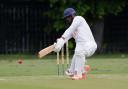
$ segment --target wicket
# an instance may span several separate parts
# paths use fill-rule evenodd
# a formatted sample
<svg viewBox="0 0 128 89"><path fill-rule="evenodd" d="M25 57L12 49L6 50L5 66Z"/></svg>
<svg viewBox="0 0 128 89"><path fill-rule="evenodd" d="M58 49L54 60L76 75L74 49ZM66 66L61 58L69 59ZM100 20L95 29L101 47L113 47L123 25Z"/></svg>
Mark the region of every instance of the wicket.
<svg viewBox="0 0 128 89"><path fill-rule="evenodd" d="M65 71L64 73L65 69L65 57L66 59L67 69L69 65L69 54L68 41L65 46L64 44L64 46L61 50L61 55L58 51L57 56L57 68L58 76L61 74L62 74L64 75ZM61 69L62 67L62 72L62 73L59 72L61 72L60 69L61 71ZM60 66L61 64L63 66L61 67Z"/></svg>

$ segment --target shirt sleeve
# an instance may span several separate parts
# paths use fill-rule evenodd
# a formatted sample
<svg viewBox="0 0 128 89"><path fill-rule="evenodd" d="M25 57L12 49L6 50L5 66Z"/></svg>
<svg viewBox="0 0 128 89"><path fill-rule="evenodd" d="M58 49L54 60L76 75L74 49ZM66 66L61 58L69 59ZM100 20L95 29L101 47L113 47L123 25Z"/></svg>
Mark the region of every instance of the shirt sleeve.
<svg viewBox="0 0 128 89"><path fill-rule="evenodd" d="M76 31L81 22L81 19L77 17L75 17L72 23L68 29L63 33L62 37L64 37L66 39L71 38L74 31L75 32Z"/></svg>
<svg viewBox="0 0 128 89"><path fill-rule="evenodd" d="M69 36L66 38L65 39L65 44L70 38L71 40L72 36L73 35Z"/></svg>

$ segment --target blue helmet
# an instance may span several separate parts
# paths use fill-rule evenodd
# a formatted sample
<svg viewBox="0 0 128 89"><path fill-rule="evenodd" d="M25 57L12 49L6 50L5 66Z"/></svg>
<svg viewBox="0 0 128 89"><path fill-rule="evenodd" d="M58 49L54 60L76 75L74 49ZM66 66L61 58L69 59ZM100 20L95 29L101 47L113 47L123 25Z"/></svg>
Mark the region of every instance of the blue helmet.
<svg viewBox="0 0 128 89"><path fill-rule="evenodd" d="M68 8L64 10L64 18L65 18L76 13L76 11L72 8Z"/></svg>

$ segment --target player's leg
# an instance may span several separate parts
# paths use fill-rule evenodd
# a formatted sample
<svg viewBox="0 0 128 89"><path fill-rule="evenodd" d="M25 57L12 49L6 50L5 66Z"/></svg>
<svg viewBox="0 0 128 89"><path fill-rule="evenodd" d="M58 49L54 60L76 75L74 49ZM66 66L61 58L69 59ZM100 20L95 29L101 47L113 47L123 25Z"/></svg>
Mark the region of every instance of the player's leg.
<svg viewBox="0 0 128 89"><path fill-rule="evenodd" d="M87 63L86 58L85 56L85 60L82 65L82 79L86 79L86 74L87 72L85 68L86 66L86 61Z"/></svg>
<svg viewBox="0 0 128 89"><path fill-rule="evenodd" d="M93 42L89 42L85 45L84 49L86 58L87 57L88 57L92 56L95 52L97 48L97 44Z"/></svg>
<svg viewBox="0 0 128 89"><path fill-rule="evenodd" d="M76 80L79 79L83 78L82 77L82 70L84 66L85 60L85 56L83 48L83 47L84 46L79 43L76 44L76 45L74 57L75 61L74 74L75 75L71 78Z"/></svg>
<svg viewBox="0 0 128 89"><path fill-rule="evenodd" d="M81 52L76 51L78 52L75 52L75 66L74 77L73 75L72 79L77 80L78 79L82 79L82 75L85 61L85 57L84 53L80 51Z"/></svg>
<svg viewBox="0 0 128 89"><path fill-rule="evenodd" d="M86 65L85 67L85 65L86 59L84 59L88 56L90 56L95 52L96 48L95 45L94 45L90 43L86 45L86 43L80 42L82 43L78 43L77 42L74 56L75 62L75 68L74 72L75 70L74 75L75 75L74 79L76 79L82 76L82 78L86 78L86 74L87 70L85 70ZM76 77L77 76L79 77Z"/></svg>
<svg viewBox="0 0 128 89"><path fill-rule="evenodd" d="M84 50L85 56L85 63L83 64L87 64L86 56L87 57L91 56L95 53L97 46L95 43L90 43L84 47L86 49ZM86 75L90 69L90 66L88 65L83 65L85 66L81 68L83 68L82 71L82 77L85 78L86 78Z"/></svg>
<svg viewBox="0 0 128 89"><path fill-rule="evenodd" d="M74 75L75 63L75 57L73 56L71 63L71 64L68 70L65 71L65 74L71 77Z"/></svg>

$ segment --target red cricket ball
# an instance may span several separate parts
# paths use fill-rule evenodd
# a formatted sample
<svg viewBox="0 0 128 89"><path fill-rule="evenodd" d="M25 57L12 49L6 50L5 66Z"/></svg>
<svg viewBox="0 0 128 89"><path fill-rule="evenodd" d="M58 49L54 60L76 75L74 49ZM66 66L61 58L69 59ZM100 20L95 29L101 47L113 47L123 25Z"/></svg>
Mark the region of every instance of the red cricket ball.
<svg viewBox="0 0 128 89"><path fill-rule="evenodd" d="M22 58L21 60L20 58L18 61L18 64L22 64L23 62Z"/></svg>

